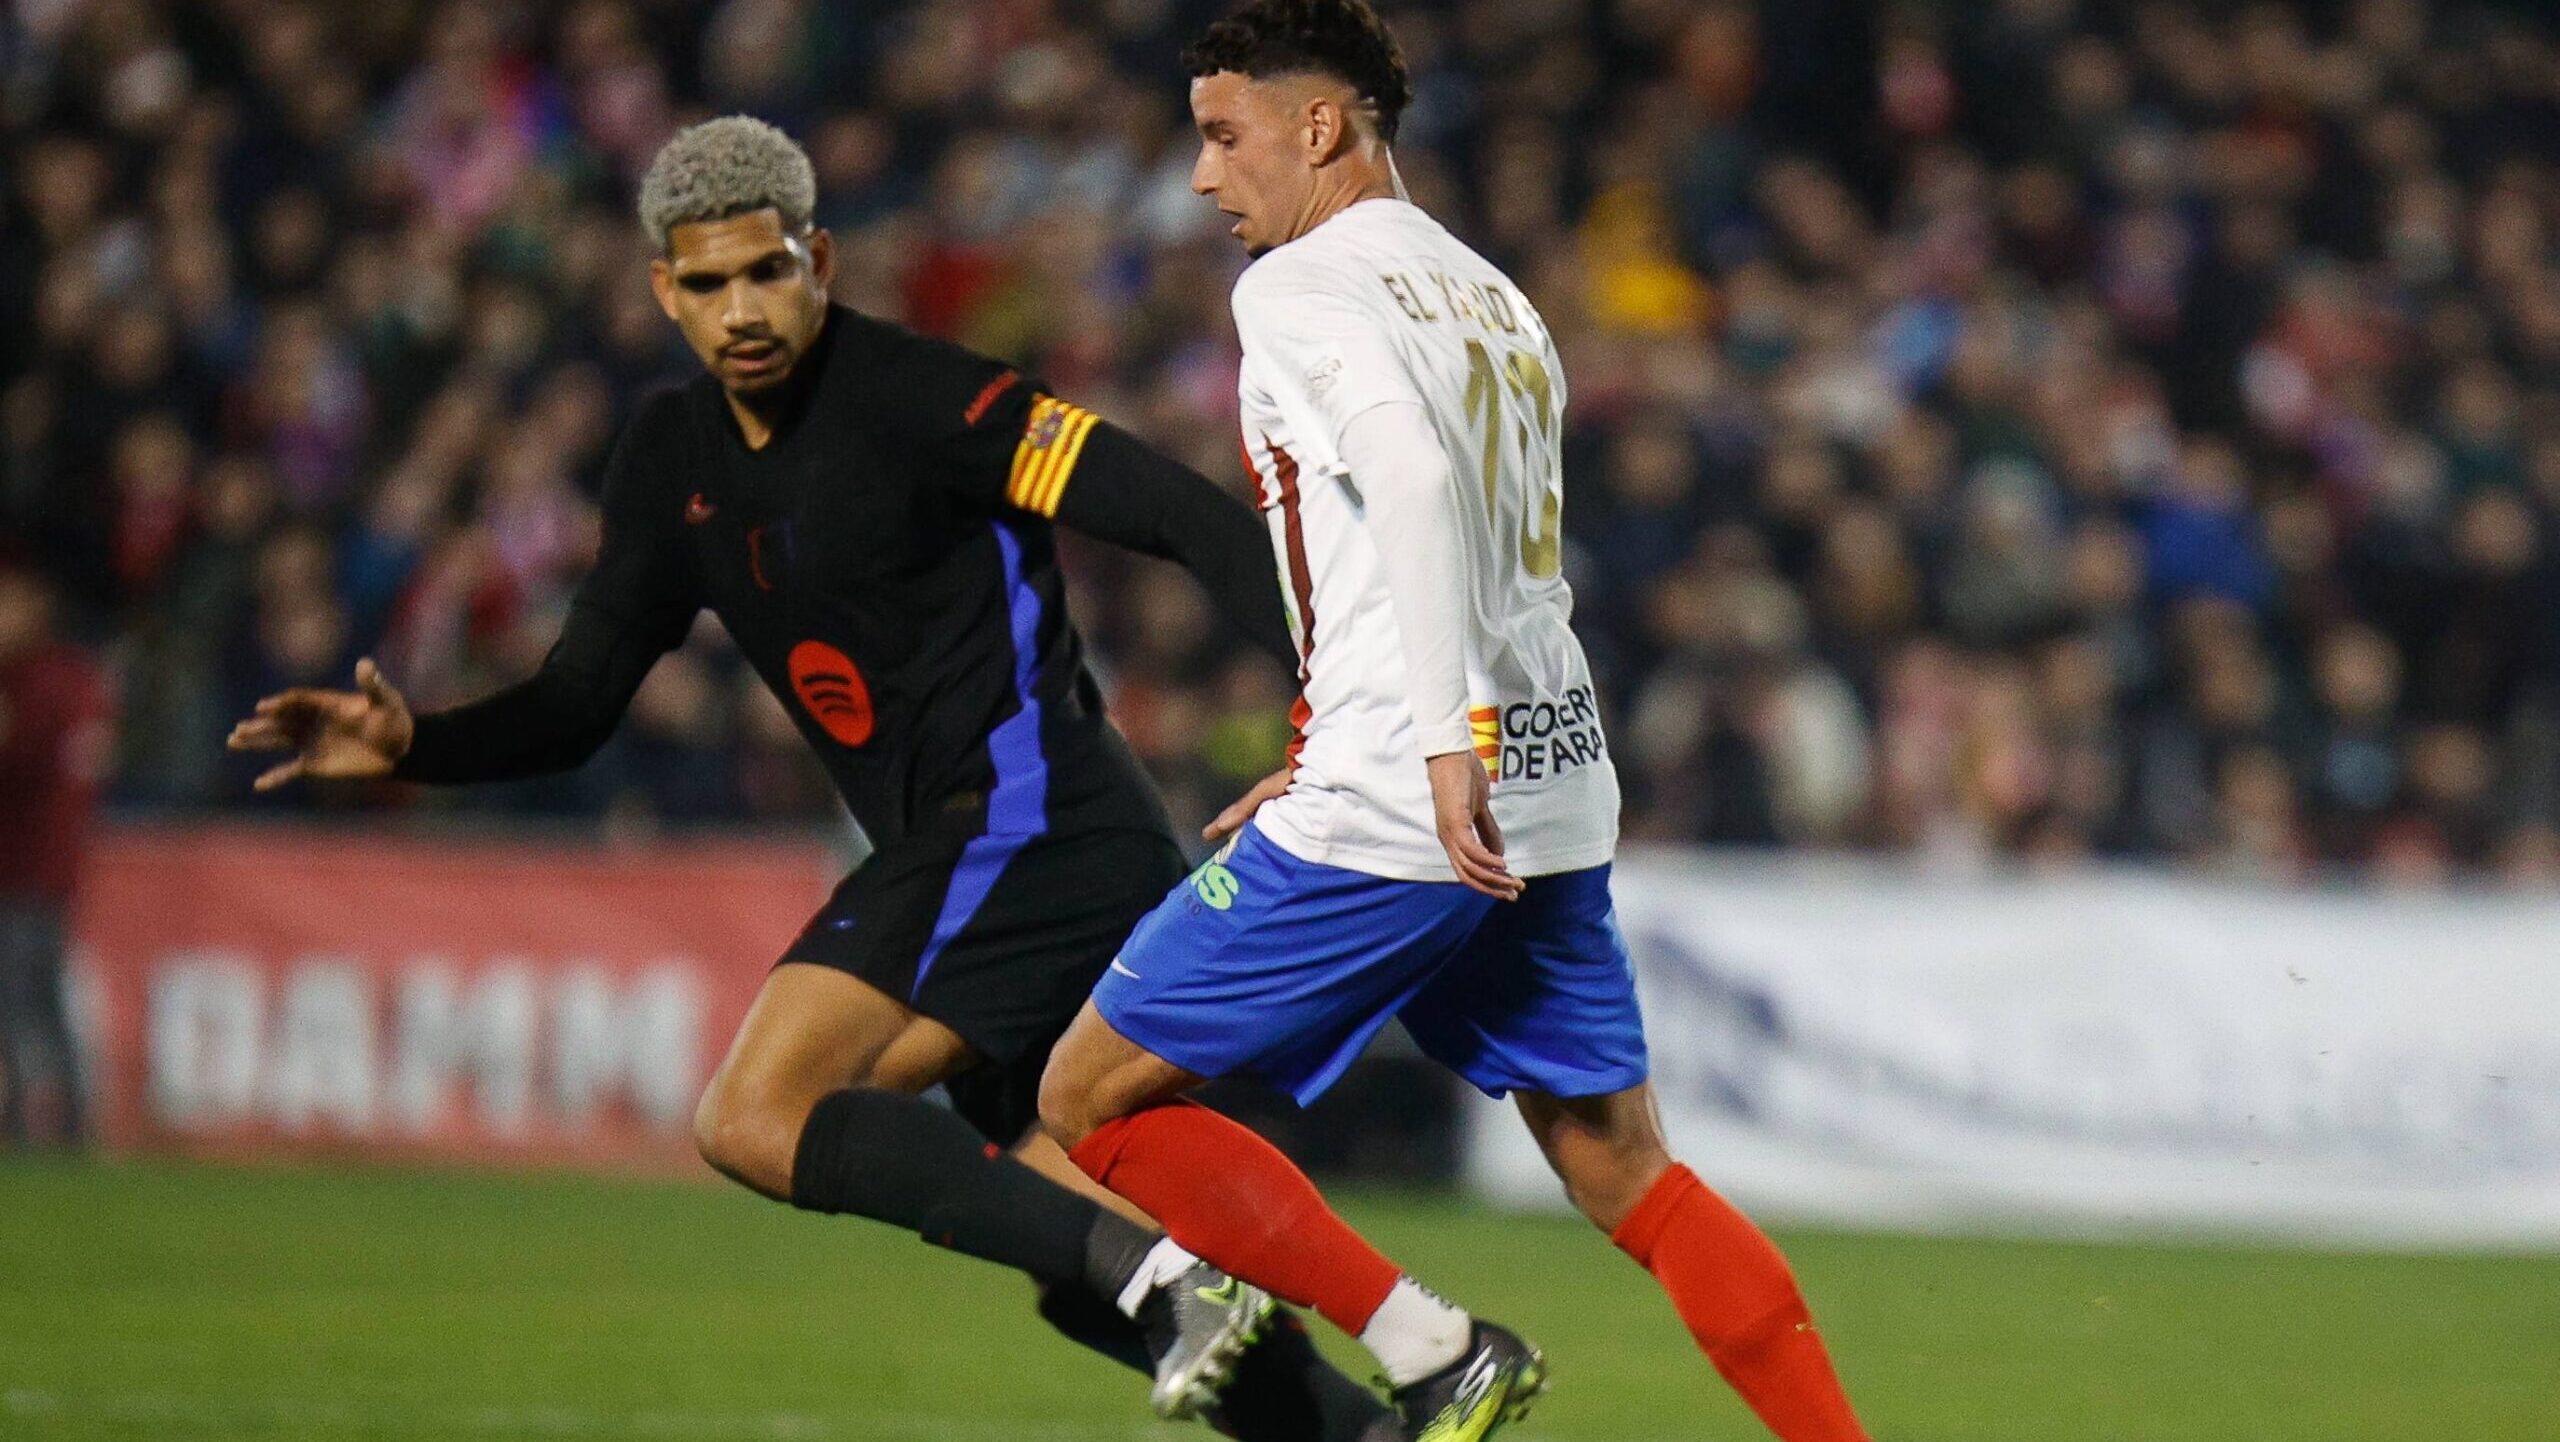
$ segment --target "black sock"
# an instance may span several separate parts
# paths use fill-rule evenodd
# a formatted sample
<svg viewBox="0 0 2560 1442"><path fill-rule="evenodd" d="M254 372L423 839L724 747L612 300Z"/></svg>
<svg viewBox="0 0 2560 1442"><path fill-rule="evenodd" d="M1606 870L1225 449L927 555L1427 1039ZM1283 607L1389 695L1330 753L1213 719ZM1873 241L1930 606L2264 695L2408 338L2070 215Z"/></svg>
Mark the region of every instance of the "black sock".
<svg viewBox="0 0 2560 1442"><path fill-rule="evenodd" d="M1084 1278L1090 1290L1117 1309L1119 1299L1135 1277L1161 1236L1138 1226L1106 1208L1097 1206L1098 1220L1086 1238Z"/></svg>
<svg viewBox="0 0 2560 1442"><path fill-rule="evenodd" d="M1270 1334L1245 1352L1216 1409L1219 1429L1243 1442L1377 1442L1402 1436L1387 1408L1373 1392L1337 1370L1318 1353L1301 1319L1285 1309L1273 1319Z"/></svg>
<svg viewBox="0 0 2560 1442"><path fill-rule="evenodd" d="M1210 1421L1217 1432L1244 1442L1379 1442L1399 1436L1388 1410L1374 1393L1335 1368L1316 1350L1301 1319L1284 1309L1275 1316L1268 1335L1245 1352ZM1142 1329L1118 1310L1114 1302L1080 1285L1043 1287L1038 1308L1041 1317L1069 1339L1141 1374L1152 1375L1153 1364Z"/></svg>
<svg viewBox="0 0 2560 1442"><path fill-rule="evenodd" d="M1042 1285L1040 1314L1067 1337L1145 1374L1154 1369L1141 1329L1118 1310L1117 1300L1157 1239L1153 1234L998 1151L958 1115L919 1098L863 1088L822 1098L805 1125L795 1157L791 1203L807 1211L859 1215L915 1230L931 1243L1026 1272ZM1323 1361L1294 1317L1284 1317L1274 1336L1248 1351L1227 1394L1223 1430L1248 1442L1366 1442L1389 1415L1374 1395Z"/></svg>
<svg viewBox="0 0 2560 1442"><path fill-rule="evenodd" d="M815 1212L858 1215L912 1229L930 1243L1025 1272L1044 1285L1074 1284L1115 1299L1155 1241L1152 1234L994 1148L958 1114L914 1096L856 1088L827 1095L814 1107L798 1142L792 1178L792 1205Z"/></svg>
<svg viewBox="0 0 2560 1442"><path fill-rule="evenodd" d="M1046 1285L1040 1291L1038 1310L1040 1317L1069 1339L1135 1371L1152 1376L1155 1367L1142 1327L1119 1310L1113 1297L1104 1297L1081 1283Z"/></svg>

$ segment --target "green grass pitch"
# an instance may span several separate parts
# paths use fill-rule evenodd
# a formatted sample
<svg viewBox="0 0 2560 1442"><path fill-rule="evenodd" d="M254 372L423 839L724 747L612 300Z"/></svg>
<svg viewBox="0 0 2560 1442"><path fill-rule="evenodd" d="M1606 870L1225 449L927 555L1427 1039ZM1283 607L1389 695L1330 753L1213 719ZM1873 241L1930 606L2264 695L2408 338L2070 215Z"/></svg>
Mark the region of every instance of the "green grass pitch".
<svg viewBox="0 0 2560 1442"><path fill-rule="evenodd" d="M662 1439L666 1442L1148 1442L1211 1434L1147 1421L1138 1380L1053 1338L1030 1317L1024 1283L872 1224L810 1217L710 1185L122 1164L0 1162L0 1437L38 1442L303 1438ZM1783 1237L1879 1442L2546 1442L2560 1435L2560 1258L2314 1255L2257 1250L1996 1243L1789 1231ZM1513 1436L1523 1442L1708 1442L1762 1435L1691 1349L1652 1283L1576 1222L1503 1216L1439 1199L1353 1193L1343 1209L1394 1254L1461 1300L1532 1333L1555 1359L1557 1390Z"/></svg>

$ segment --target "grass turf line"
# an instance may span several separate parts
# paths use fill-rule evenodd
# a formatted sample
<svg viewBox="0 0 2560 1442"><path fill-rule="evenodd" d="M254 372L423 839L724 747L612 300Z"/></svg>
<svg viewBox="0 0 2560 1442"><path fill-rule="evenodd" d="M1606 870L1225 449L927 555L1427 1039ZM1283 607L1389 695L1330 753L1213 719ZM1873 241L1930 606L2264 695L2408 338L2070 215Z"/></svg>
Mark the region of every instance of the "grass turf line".
<svg viewBox="0 0 2560 1442"><path fill-rule="evenodd" d="M765 1439L813 1442L1160 1442L1209 1433L1149 1423L1139 1380L1055 1339L1031 1317L1023 1282L875 1225L806 1216L718 1187L539 1178L0 1161L0 1436L50 1442L368 1437ZM2322 1255L2244 1250L1959 1241L1795 1231L1782 1236L1871 1427L1893 1442L2399 1442L2546 1442L2560 1379L2560 1258ZM1441 1199L1351 1194L1343 1210L1400 1260L1465 1304L1524 1328L1557 1359L1558 1389L1516 1435L1524 1442L1646 1442L1762 1435L1693 1351L1650 1281L1576 1221L1504 1216ZM1361 1376L1367 1361L1346 1346L1336 1354Z"/></svg>

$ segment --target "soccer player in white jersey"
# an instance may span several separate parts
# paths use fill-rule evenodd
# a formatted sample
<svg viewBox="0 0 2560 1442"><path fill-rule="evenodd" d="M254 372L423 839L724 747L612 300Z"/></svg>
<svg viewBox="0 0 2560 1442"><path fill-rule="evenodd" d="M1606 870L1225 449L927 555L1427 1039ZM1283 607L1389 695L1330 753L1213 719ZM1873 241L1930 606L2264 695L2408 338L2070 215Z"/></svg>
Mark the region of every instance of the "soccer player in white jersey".
<svg viewBox="0 0 2560 1442"><path fill-rule="evenodd" d="M1425 1290L1343 1224L1301 1173L1246 1128L1179 1098L1206 1077L1255 1072L1307 1102L1322 1092L1391 1016L1434 1058L1517 1106L1578 1207L1660 1282L1713 1365L1785 1442L1865 1442L1787 1265L1767 1236L1668 1155L1652 1100L1632 974L1607 892L1620 798L1560 567L1562 368L1541 317L1507 277L1402 198L1388 149L1410 85L1391 36L1362 0L1261 0L1211 29L1187 56L1202 150L1193 176L1255 258L1235 288L1243 442L1268 514L1301 653L1302 697L1291 767L1220 818L1236 835L1139 926L1052 1057L1041 1095L1043 1118L1087 1172L1157 1216L1181 1244L1230 1273L1320 1311L1377 1353L1408 1438L1474 1442L1523 1412L1546 1378L1537 1349Z"/></svg>

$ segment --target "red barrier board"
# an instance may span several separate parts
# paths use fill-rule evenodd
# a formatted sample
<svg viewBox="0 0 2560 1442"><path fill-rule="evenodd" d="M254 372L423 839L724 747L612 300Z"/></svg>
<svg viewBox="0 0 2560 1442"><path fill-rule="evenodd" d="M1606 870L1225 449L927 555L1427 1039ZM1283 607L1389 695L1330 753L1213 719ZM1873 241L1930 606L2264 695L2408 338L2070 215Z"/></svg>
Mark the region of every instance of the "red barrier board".
<svg viewBox="0 0 2560 1442"><path fill-rule="evenodd" d="M696 1097L774 960L823 899L830 875L823 847L779 842L673 842L629 847L430 841L249 828L116 830L102 837L85 878L75 926L104 1140L120 1148L231 1156L294 1153L473 1163L665 1170L694 1167L689 1124Z"/></svg>

